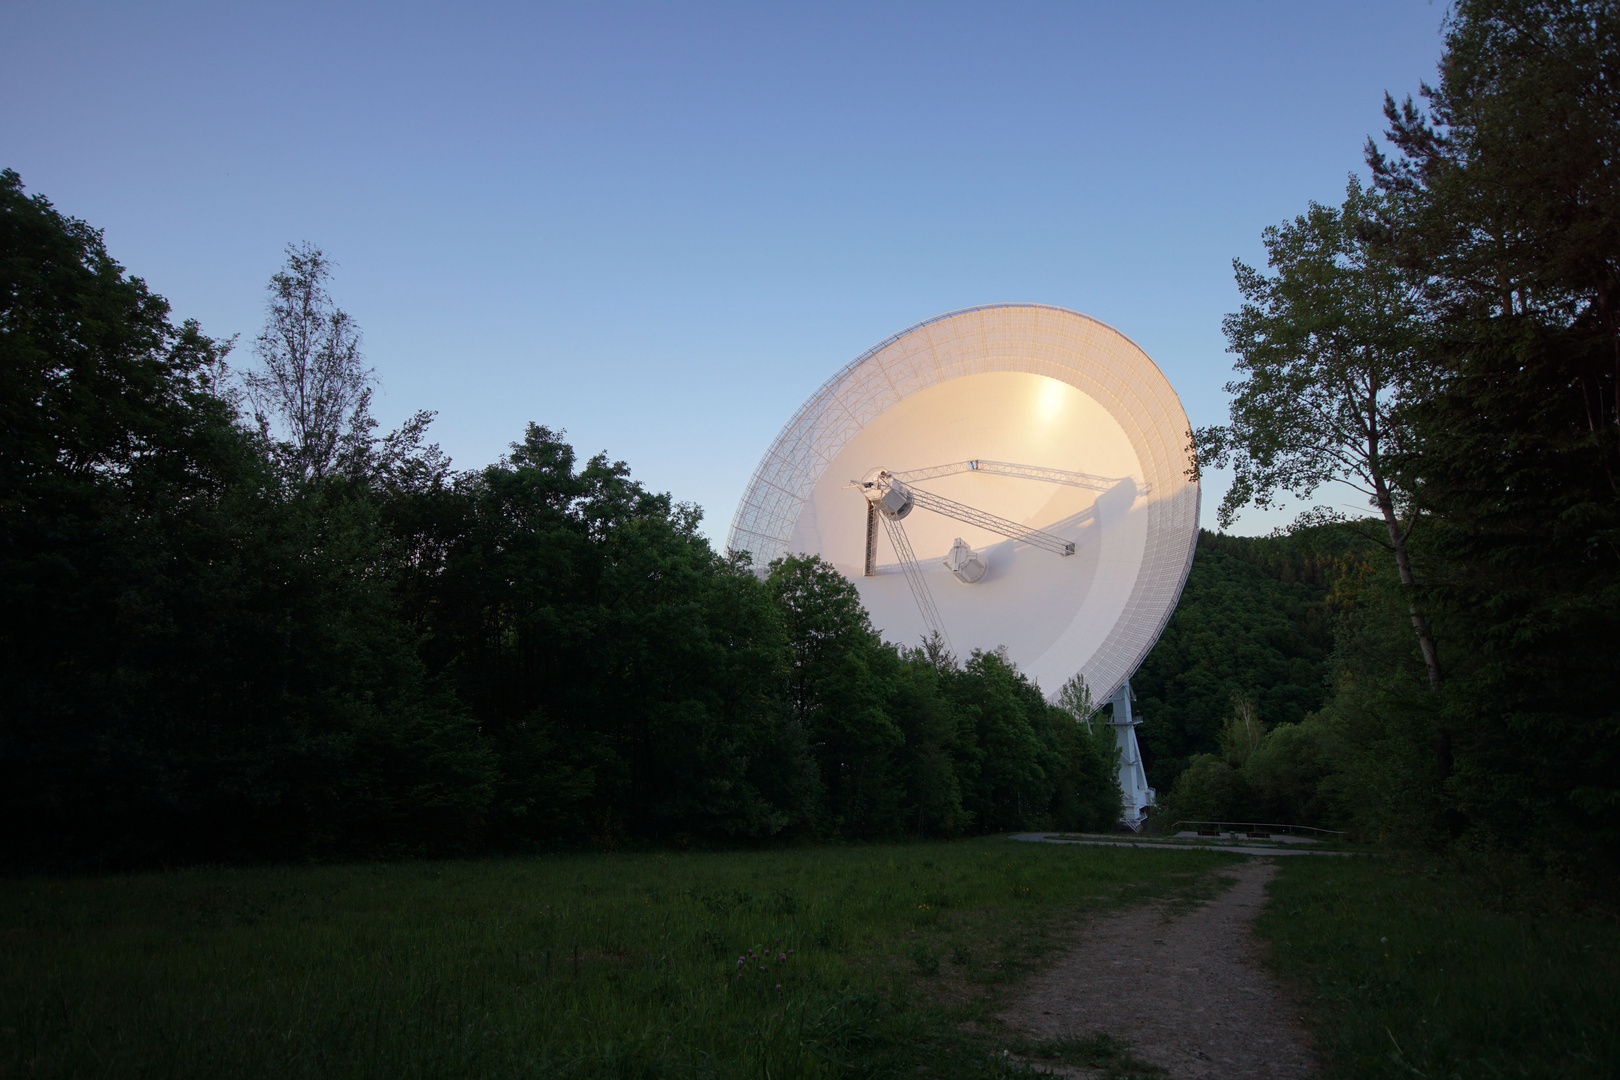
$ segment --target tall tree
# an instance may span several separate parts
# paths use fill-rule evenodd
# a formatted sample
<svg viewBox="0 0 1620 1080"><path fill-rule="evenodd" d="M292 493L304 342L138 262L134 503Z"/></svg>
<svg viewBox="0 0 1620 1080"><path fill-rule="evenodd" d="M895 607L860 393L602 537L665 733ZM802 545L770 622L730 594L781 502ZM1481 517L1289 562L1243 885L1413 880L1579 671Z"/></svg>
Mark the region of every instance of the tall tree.
<svg viewBox="0 0 1620 1080"><path fill-rule="evenodd" d="M1620 7L1609 0L1463 0L1452 9L1438 86L1423 85L1426 113L1408 97L1399 106L1386 94L1387 137L1397 153L1391 158L1369 140L1367 156L1377 182L1390 198L1395 251L1425 275L1443 327L1448 394L1460 403L1472 396L1505 392L1574 420L1571 449L1598 473L1609 501L1620 500ZM1529 419L1549 436L1564 420L1545 412ZM1529 446L1492 447L1522 461ZM1460 449L1444 457L1496 461ZM1599 541L1620 558L1614 535Z"/></svg>
<svg viewBox="0 0 1620 1080"><path fill-rule="evenodd" d="M16 171L0 171L0 813L10 824L0 841L0 855L49 858L58 846L67 858L120 845L109 825L149 807L152 772L137 767L153 759L167 732L144 727L143 707L163 694L145 656L177 621L160 594L211 532L203 523L244 461L227 406L208 392L208 373L224 351L193 324L172 325L169 305L109 256L99 230L61 214L41 195L28 196Z"/></svg>
<svg viewBox="0 0 1620 1080"><path fill-rule="evenodd" d="M963 711L972 748L970 773L964 785L964 805L982 826L997 829L1027 828L1036 824L1047 810L1052 790L1053 757L1044 736L1052 711L1039 690L1006 656L1005 651L989 652L975 650L950 683L959 708ZM1064 716L1063 725L1072 726L1073 721Z"/></svg>
<svg viewBox="0 0 1620 1080"><path fill-rule="evenodd" d="M1083 675L1078 672L1067 680L1060 689L1057 698L1057 705L1072 717L1076 723L1083 724L1089 733L1094 729L1090 718L1101 708L1093 699L1088 685Z"/></svg>
<svg viewBox="0 0 1620 1080"><path fill-rule="evenodd" d="M851 834L878 832L898 811L901 794L890 782L890 757L904 745L905 736L885 707L889 685L899 677L899 659L877 636L851 582L818 556L786 555L770 563L767 586L782 615L789 653L787 689L789 707L819 761L829 823Z"/></svg>
<svg viewBox="0 0 1620 1080"><path fill-rule="evenodd" d="M0 504L9 512L29 513L31 496L47 484L59 495L72 488L85 494L103 484L128 486L147 465L172 460L166 452L194 442L197 432L229 419L210 390L211 376L229 345L203 336L195 323L173 326L168 303L131 276L106 251L100 231L57 212L44 196L26 196L19 174L9 169L0 172L0 329L0 429L5 439L0 461ZM19 516L10 525L28 531L28 518Z"/></svg>
<svg viewBox="0 0 1620 1080"><path fill-rule="evenodd" d="M786 555L770 564L768 579L774 599L783 612L792 658L788 695L796 718L808 726L821 706L822 688L844 662L846 656L875 646L879 641L854 587L833 566L816 556Z"/></svg>
<svg viewBox="0 0 1620 1080"><path fill-rule="evenodd" d="M456 706L425 679L379 566L384 545L373 508L356 485L328 485L288 498L259 442L237 424L235 405L214 392L222 349L191 324L173 325L167 303L110 258L97 231L25 193L15 172L0 174L0 797L0 858L51 864L137 864L163 860L293 856L331 851L459 849L480 839L490 771L487 749Z"/></svg>
<svg viewBox="0 0 1620 1080"><path fill-rule="evenodd" d="M1458 0L1449 16L1439 84L1421 86L1426 112L1409 96L1399 105L1386 93L1387 138L1397 153L1390 158L1370 138L1365 152L1377 183L1395 202L1400 252L1427 274L1452 317L1529 314L1556 326L1580 324L1613 365L1620 364L1620 8L1610 0ZM1576 376L1594 424L1620 422L1612 386Z"/></svg>
<svg viewBox="0 0 1620 1080"><path fill-rule="evenodd" d="M1442 722L1461 735L1455 792L1463 818L1490 834L1616 852L1614 813L1620 802L1620 579L1620 7L1611 0L1459 0L1450 13L1439 84L1421 88L1427 109L1385 98L1392 157L1369 143L1368 161L1390 201L1394 255L1424 275L1434 315L1439 379L1415 418L1420 450L1405 463L1406 484L1421 490L1435 522L1428 545L1439 595L1460 616L1450 621L1469 666Z"/></svg>
<svg viewBox="0 0 1620 1080"><path fill-rule="evenodd" d="M1417 597L1409 541L1421 510L1411 490L1399 486L1397 461L1412 448L1410 409L1430 380L1418 279L1391 259L1378 239L1384 198L1352 177L1342 207L1312 204L1307 214L1263 232L1272 276L1234 260L1237 282L1246 303L1223 323L1242 378L1225 386L1233 396L1229 425L1200 429L1197 438L1204 464L1234 467L1235 477L1217 517L1224 528L1244 505L1271 506L1279 490L1307 499L1325 482L1341 481L1364 493L1377 511L1408 596L1409 614L1431 687L1442 683L1441 667L1432 632Z"/></svg>
<svg viewBox="0 0 1620 1080"><path fill-rule="evenodd" d="M284 459L296 474L316 479L331 472L347 442L356 449L369 444L369 433L374 424L368 413L375 373L363 365L360 331L352 318L334 304L328 288L333 265L320 248L306 243L286 247L287 265L273 276L268 287L267 323L253 345L262 368L245 373L243 379L256 421L266 439L280 433Z"/></svg>

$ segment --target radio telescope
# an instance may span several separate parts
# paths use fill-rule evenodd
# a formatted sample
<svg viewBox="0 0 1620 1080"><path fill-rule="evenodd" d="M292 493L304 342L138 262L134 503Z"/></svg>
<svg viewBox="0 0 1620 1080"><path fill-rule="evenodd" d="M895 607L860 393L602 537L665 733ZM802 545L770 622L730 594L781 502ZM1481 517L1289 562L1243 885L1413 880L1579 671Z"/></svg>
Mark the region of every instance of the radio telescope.
<svg viewBox="0 0 1620 1080"><path fill-rule="evenodd" d="M817 553L853 582L879 631L889 640L915 645L936 632L957 652L1001 649L1051 695L1078 672L1101 703L1113 703L1127 825L1138 826L1153 797L1140 763L1129 679L1160 636L1185 584L1198 537L1199 487L1190 474L1189 424L1173 388L1142 350L1108 325L1066 309L1031 303L968 308L927 320L882 342L835 373L791 418L758 465L732 521L727 547L749 553L758 568L787 553Z"/></svg>

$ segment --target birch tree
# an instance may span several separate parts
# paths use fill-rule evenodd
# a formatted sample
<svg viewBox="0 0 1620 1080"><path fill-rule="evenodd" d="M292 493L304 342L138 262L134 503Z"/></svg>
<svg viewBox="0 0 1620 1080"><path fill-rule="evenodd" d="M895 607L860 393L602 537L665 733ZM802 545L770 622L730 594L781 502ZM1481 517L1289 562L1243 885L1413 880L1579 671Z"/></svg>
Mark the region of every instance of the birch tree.
<svg viewBox="0 0 1620 1080"><path fill-rule="evenodd" d="M1378 225L1384 197L1352 178L1339 208L1312 203L1307 214L1263 232L1271 275L1234 260L1243 306L1224 320L1224 331L1241 377L1225 386L1232 396L1229 424L1201 429L1195 436L1201 464L1234 469L1234 481L1217 511L1221 528L1229 527L1243 506L1273 507L1282 492L1304 501L1324 484L1340 481L1364 493L1383 525L1408 600L1411 620L1432 688L1441 684L1441 668L1429 625L1416 600L1408 542L1420 518L1418 502L1397 484L1399 458L1414 450L1409 408L1420 398L1429 378L1419 280L1384 255ZM1319 507L1306 520L1338 516Z"/></svg>
<svg viewBox="0 0 1620 1080"><path fill-rule="evenodd" d="M262 367L244 374L243 381L254 418L262 434L278 446L291 469L305 479L321 478L332 470L346 441L370 443L370 429L375 426L368 410L375 373L364 366L359 327L349 315L335 306L328 289L332 265L320 248L306 243L287 247L287 263L269 282L266 326L254 341L254 351Z"/></svg>

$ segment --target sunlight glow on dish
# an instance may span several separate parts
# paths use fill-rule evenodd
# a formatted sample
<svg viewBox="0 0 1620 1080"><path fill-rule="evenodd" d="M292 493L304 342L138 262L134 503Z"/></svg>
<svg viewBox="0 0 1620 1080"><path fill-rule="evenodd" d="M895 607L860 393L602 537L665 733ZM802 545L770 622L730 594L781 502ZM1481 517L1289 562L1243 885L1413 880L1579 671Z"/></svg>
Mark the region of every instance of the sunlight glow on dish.
<svg viewBox="0 0 1620 1080"><path fill-rule="evenodd" d="M757 567L791 551L819 554L853 582L885 639L913 646L937 628L961 659L972 650L1001 648L1050 695L1079 671L1100 703L1122 686L1157 640L1180 594L1196 543L1199 491L1187 474L1187 419L1166 379L1140 349L1110 327L1066 309L1037 305L998 305L955 312L921 324L883 342L839 371L791 419L762 460L734 517L727 547L750 553Z"/></svg>
<svg viewBox="0 0 1620 1080"><path fill-rule="evenodd" d="M1065 384L1050 378L1040 377L1042 381L1039 392L1038 415L1043 422L1049 423L1059 418L1063 412Z"/></svg>

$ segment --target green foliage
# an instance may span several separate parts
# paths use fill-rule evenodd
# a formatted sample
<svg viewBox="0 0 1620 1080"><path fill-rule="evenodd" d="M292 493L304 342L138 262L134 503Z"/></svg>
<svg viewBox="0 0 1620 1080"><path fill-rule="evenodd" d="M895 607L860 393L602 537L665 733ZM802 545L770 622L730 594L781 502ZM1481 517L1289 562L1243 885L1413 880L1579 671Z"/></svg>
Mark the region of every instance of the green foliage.
<svg viewBox="0 0 1620 1080"><path fill-rule="evenodd" d="M1376 223L1384 208L1384 198L1352 176L1340 208L1312 203L1307 214L1262 233L1273 277L1235 260L1237 283L1245 302L1223 325L1242 378L1225 387L1232 396L1230 425L1200 430L1201 461L1234 469L1234 479L1217 512L1222 528L1229 526L1244 504L1271 507L1279 490L1307 499L1322 484L1336 479L1361 489L1389 520L1392 538L1398 538L1394 515L1405 494L1391 488L1391 459L1411 446L1407 407L1428 383L1417 279L1379 244Z"/></svg>
<svg viewBox="0 0 1620 1080"><path fill-rule="evenodd" d="M1180 602L1158 643L1133 680L1144 721L1138 732L1153 783L1167 792L1194 754L1215 752L1235 694L1249 696L1261 726L1298 722L1325 702L1335 611L1349 601L1348 591L1367 569L1354 539L1331 526L1291 538L1242 538L1201 532L1193 565Z"/></svg>
<svg viewBox="0 0 1620 1080"><path fill-rule="evenodd" d="M1414 416L1422 443L1402 464L1406 484L1420 491L1433 519L1422 550L1432 603L1447 613L1449 685L1430 713L1440 752L1440 820L1451 839L1507 851L1532 851L1556 873L1614 874L1620 843L1620 705L1620 288L1620 175L1612 149L1620 143L1620 18L1612 4L1577 0L1469 0L1451 13L1439 84L1424 89L1430 113L1386 101L1394 160L1368 147L1376 178L1394 199L1392 248L1427 275L1441 379Z"/></svg>
<svg viewBox="0 0 1620 1080"><path fill-rule="evenodd" d="M1387 158L1369 138L1366 158L1380 187L1396 201L1396 246L1401 257L1425 270L1445 323L1468 322L1496 313L1528 313L1563 326L1579 322L1582 333L1601 355L1610 356L1616 339L1620 235L1620 120L1613 107L1620 88L1620 13L1607 0L1459 0L1450 12L1438 83L1421 87L1428 115L1408 97L1399 105L1386 94L1387 136L1397 154Z"/></svg>
<svg viewBox="0 0 1620 1080"><path fill-rule="evenodd" d="M1328 602L1339 609L1332 621L1336 644L1322 665L1322 706L1296 720L1264 726L1258 737L1247 712L1248 696L1240 692L1228 699L1217 736L1172 783L1163 785L1161 816L1166 819L1276 822L1348 830L1360 838L1410 846L1436 843L1441 783L1435 768L1435 714L1442 697L1428 690L1421 655L1414 646L1398 581L1393 566L1370 567L1353 554L1339 556ZM1338 542L1353 541L1352 535L1336 529Z"/></svg>
<svg viewBox="0 0 1620 1080"><path fill-rule="evenodd" d="M1076 721L1086 725L1089 731L1092 727L1091 721L1100 706L1094 701L1089 687L1083 675L1076 673L1060 688L1056 703Z"/></svg>
<svg viewBox="0 0 1620 1080"><path fill-rule="evenodd" d="M359 367L358 330L327 295L328 266L316 248L290 249L288 268L273 280L271 322L258 344L264 368L244 376L259 413L251 429L223 381L226 346L169 322L167 305L109 259L93 229L58 214L8 172L0 189L5 277L1 572L0 812L8 817L0 858L21 864L138 865L156 862L450 853L636 842L751 841L799 834L863 838L1047 825L1107 827L1112 780L1094 745L1002 657L977 655L961 670L937 646L905 655L876 637L851 585L819 559L786 557L762 576L713 550L698 532L699 512L645 489L604 454L580 462L561 434L533 424L499 464L460 474L427 438L429 411L379 440L365 405L371 375Z"/></svg>
<svg viewBox="0 0 1620 1080"><path fill-rule="evenodd" d="M23 192L15 172L0 183L3 405L6 445L0 472L0 811L9 823L0 846L5 859L85 864L367 849L456 848L482 813L488 766L460 712L426 680L382 581L353 571L379 558L384 543L371 505L343 484L296 486L277 473L216 391L225 347L168 320L168 306L109 259L98 233Z"/></svg>
<svg viewBox="0 0 1620 1080"><path fill-rule="evenodd" d="M1122 815L1122 794L1117 781L1119 752L1112 729L1098 723L1089 730L1074 724L1071 715L1061 708L1048 708L1046 712L1046 734L1055 763L1049 769L1054 785L1049 807L1049 820L1054 827L1067 831L1100 832L1114 829Z"/></svg>
<svg viewBox="0 0 1620 1080"><path fill-rule="evenodd" d="M183 871L122 877L16 878L0 882L0 1073L45 1076L96 1074L164 1078L556 1076L566 1077L915 1076L921 1067L946 1080L1010 1076L994 1006L1001 988L1070 940L1060 929L1079 911L1208 893L1208 872L1230 857L1200 852L1101 850L981 841L890 846L839 846L722 854L598 854L469 861Z"/></svg>
<svg viewBox="0 0 1620 1080"><path fill-rule="evenodd" d="M890 689L888 711L904 739L893 759L893 772L902 788L899 823L918 836L950 836L972 831L973 817L963 806L963 780L957 760L964 741L960 716L947 692L941 670L922 656L912 652L894 672L896 678Z"/></svg>
<svg viewBox="0 0 1620 1080"><path fill-rule="evenodd" d="M1039 690L1001 654L975 652L961 668L936 648L897 652L874 635L852 584L816 557L788 556L772 564L768 585L786 614L793 657L788 696L819 762L825 802L817 830L851 836L882 836L907 828L919 835L953 835L972 828L997 830L1042 827L1104 829L1118 820L1120 810L1110 733L1092 734L1070 712L1047 704Z"/></svg>
<svg viewBox="0 0 1620 1080"><path fill-rule="evenodd" d="M324 476L344 457L351 457L363 446L374 423L368 410L375 375L362 367L359 330L350 317L335 306L327 289L332 265L321 250L307 243L287 246L287 265L270 280L266 329L255 339L254 350L262 366L244 373L242 380L260 434L269 442L276 427L286 439L271 444L286 468L304 478Z"/></svg>
<svg viewBox="0 0 1620 1080"><path fill-rule="evenodd" d="M1376 193L1353 184L1343 209L1321 208L1266 236L1275 277L1238 268L1247 305L1227 325L1247 379L1234 385L1233 424L1203 438L1214 459L1237 452L1240 478L1227 508L1277 488L1300 491L1331 469L1302 451L1335 388L1331 365L1349 363L1346 401L1360 393L1361 446L1351 448L1382 512L1397 571L1341 575L1331 695L1312 716L1273 728L1250 754L1200 757L1167 798L1170 806L1254 818L1289 807L1290 820L1325 819L1388 843L1493 853L1507 865L1600 887L1620 865L1620 484L1620 216L1620 21L1613 4L1591 0L1463 0L1450 11L1439 83L1422 88L1428 111L1385 99L1393 157L1368 143Z"/></svg>
<svg viewBox="0 0 1620 1080"><path fill-rule="evenodd" d="M1251 804L1258 814L1253 820L1320 827L1342 824L1342 812L1333 797L1336 793L1328 782L1342 758L1342 739L1330 725L1313 716L1298 724L1282 724L1267 733L1240 766L1246 786L1256 796Z"/></svg>
<svg viewBox="0 0 1620 1080"><path fill-rule="evenodd" d="M884 706L901 678L899 658L876 637L852 584L828 564L815 557L787 556L772 563L766 587L784 615L791 658L787 693L794 717L815 755L825 789L822 830L857 835L893 833L901 793L887 766L891 756L905 744L905 737ZM954 731L931 732L919 722L915 733L952 739ZM927 754L920 744L914 751Z"/></svg>
<svg viewBox="0 0 1620 1080"><path fill-rule="evenodd" d="M1416 490L1398 464L1417 450L1413 411L1439 377L1428 342L1433 330L1422 317L1422 276L1391 253L1387 240L1388 198L1351 177L1343 205L1335 209L1312 203L1308 214L1262 233L1275 277L1234 262L1244 305L1223 326L1243 377L1225 387L1233 396L1229 425L1202 429L1193 436L1205 463L1234 468L1234 478L1216 517L1225 528L1245 504L1271 507L1279 490L1304 500L1324 483L1337 480L1363 493L1380 517L1387 546L1408 593L1409 617L1433 687L1444 678L1426 611L1419 605L1409 543L1420 511ZM1301 516L1297 526L1345 519L1336 510L1319 506Z"/></svg>
<svg viewBox="0 0 1620 1080"><path fill-rule="evenodd" d="M1280 972L1302 990L1313 1019L1313 1040L1327 1078L1495 1076L1578 1078L1610 1077L1620 1054L1616 957L1620 938L1612 920L1526 905L1503 890L1499 878L1455 863L1341 858L1279 859L1279 876L1268 886L1269 901L1256 926Z"/></svg>
<svg viewBox="0 0 1620 1080"><path fill-rule="evenodd" d="M719 557L696 532L697 514L630 481L626 467L598 455L576 470L573 450L556 433L533 425L505 462L456 479L436 515L403 523L428 535L401 538L402 545L430 553L435 565L409 568L409 589L419 596L426 657L468 707L501 761L493 826L498 843L547 845L595 836L600 843L615 844L626 834L667 838L679 833L736 836L770 836L806 818L816 785L801 738L782 703L788 640L770 592L745 568Z"/></svg>
<svg viewBox="0 0 1620 1080"><path fill-rule="evenodd" d="M1344 808L1335 797L1334 782L1344 764L1340 736L1331 725L1314 716L1298 724L1282 724L1268 732L1252 734L1252 744L1241 755L1196 754L1162 802L1160 815L1171 820L1277 823L1331 828L1345 825Z"/></svg>
<svg viewBox="0 0 1620 1080"><path fill-rule="evenodd" d="M1266 733L1256 714L1253 697L1246 694L1234 695L1231 713L1223 724L1219 739L1222 754L1228 763L1236 767L1242 767L1261 746Z"/></svg>
<svg viewBox="0 0 1620 1080"><path fill-rule="evenodd" d="M1168 794L1160 799L1160 816L1175 821L1260 821L1249 790L1240 773L1220 757L1209 754L1200 754L1193 757Z"/></svg>

